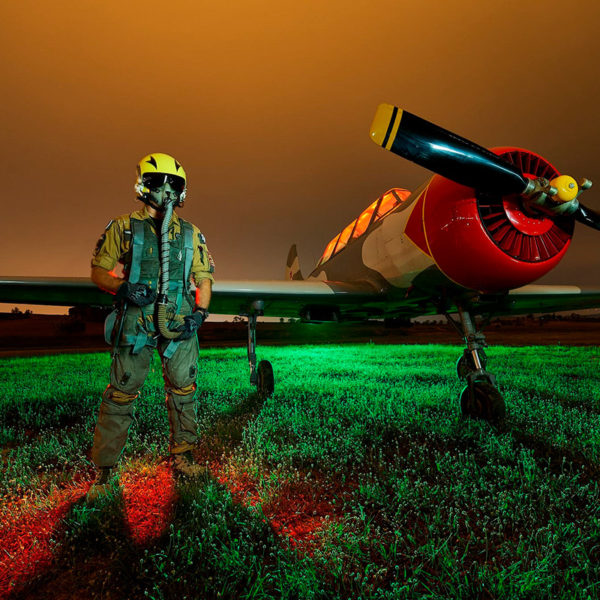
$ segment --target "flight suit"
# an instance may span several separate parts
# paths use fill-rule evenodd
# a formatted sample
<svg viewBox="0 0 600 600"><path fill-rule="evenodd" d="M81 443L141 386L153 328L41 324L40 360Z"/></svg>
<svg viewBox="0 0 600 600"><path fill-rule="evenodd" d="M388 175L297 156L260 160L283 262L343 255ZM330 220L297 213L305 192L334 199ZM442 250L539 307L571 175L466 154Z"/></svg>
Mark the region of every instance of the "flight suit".
<svg viewBox="0 0 600 600"><path fill-rule="evenodd" d="M196 390L197 361L199 351L197 335L182 341L165 339L157 333L154 323L155 303L142 307L127 305L107 319L107 341L114 343L119 331L121 332L111 364L110 382L103 394L94 436L92 459L97 467L111 467L116 463L126 442L129 427L133 418L133 406L148 373L153 351L157 349L161 358L170 428L169 450L172 455L192 449L197 439L197 426L194 397ZM141 210L119 217L108 224L95 249L91 264L112 271L119 261L123 266L124 278L132 283L143 283L158 292L160 269L160 252L159 247L160 223L151 218L144 206ZM204 237L197 227L173 214L169 227L170 243L168 325L175 330L183 316L193 313L194 303L190 290L190 276L198 287L203 279L213 280L214 264Z"/></svg>

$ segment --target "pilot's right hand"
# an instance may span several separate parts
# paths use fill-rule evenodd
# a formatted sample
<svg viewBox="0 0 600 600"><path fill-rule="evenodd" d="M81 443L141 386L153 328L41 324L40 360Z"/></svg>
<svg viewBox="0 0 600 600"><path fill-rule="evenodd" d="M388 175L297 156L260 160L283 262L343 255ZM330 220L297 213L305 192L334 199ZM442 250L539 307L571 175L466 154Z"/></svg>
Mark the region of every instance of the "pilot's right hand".
<svg viewBox="0 0 600 600"><path fill-rule="evenodd" d="M126 300L129 302L141 307L148 305L154 302L156 298L156 292L147 285L142 283L130 283L125 281L118 289L115 295L116 300Z"/></svg>

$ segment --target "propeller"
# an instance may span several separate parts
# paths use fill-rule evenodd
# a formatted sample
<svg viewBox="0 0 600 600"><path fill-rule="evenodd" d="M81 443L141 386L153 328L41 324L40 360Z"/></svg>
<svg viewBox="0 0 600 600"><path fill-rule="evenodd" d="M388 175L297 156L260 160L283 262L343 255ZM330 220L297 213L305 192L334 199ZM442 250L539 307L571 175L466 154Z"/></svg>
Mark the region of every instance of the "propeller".
<svg viewBox="0 0 600 600"><path fill-rule="evenodd" d="M571 214L579 222L600 230L600 214L580 204L577 197L592 186L591 180L583 179L578 183L570 176L562 175L550 181L544 178L532 179L526 176L514 165L505 161L489 150L398 107L388 104L380 104L375 115L370 132L371 138L376 144L417 164L460 184L485 192L496 193L503 195L520 194L527 205L535 210L553 215Z"/></svg>

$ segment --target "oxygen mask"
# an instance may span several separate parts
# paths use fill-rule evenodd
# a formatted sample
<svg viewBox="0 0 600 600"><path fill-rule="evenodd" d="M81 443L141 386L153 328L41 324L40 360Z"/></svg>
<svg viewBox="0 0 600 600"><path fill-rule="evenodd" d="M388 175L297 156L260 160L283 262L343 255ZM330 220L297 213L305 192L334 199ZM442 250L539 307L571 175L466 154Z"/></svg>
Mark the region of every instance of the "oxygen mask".
<svg viewBox="0 0 600 600"><path fill-rule="evenodd" d="M160 173L152 173L144 175L143 182L145 187L149 189L148 196L148 203L159 211L165 211L168 205L172 206L177 204L185 187L185 180L178 176Z"/></svg>

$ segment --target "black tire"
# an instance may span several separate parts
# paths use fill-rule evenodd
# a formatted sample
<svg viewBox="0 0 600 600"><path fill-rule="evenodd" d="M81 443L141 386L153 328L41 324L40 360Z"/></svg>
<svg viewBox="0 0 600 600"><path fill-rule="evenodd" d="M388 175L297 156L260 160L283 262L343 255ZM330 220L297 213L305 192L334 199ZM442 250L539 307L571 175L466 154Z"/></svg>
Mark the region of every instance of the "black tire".
<svg viewBox="0 0 600 600"><path fill-rule="evenodd" d="M257 390L259 397L263 399L272 396L274 389L274 376L272 366L270 362L262 359L257 366Z"/></svg>
<svg viewBox="0 0 600 600"><path fill-rule="evenodd" d="M470 352L466 351L461 355L457 361L456 366L457 375L459 379L464 380L468 374L476 370L473 358ZM478 353L483 369L485 370L487 363L487 356L483 349L479 349Z"/></svg>
<svg viewBox="0 0 600 600"><path fill-rule="evenodd" d="M473 385L473 396L472 398L468 384L463 390L460 397L461 409L463 415L467 417L483 419L489 422L494 423L501 421L506 416L506 408L504 399L498 390L490 382L485 381L475 381Z"/></svg>

